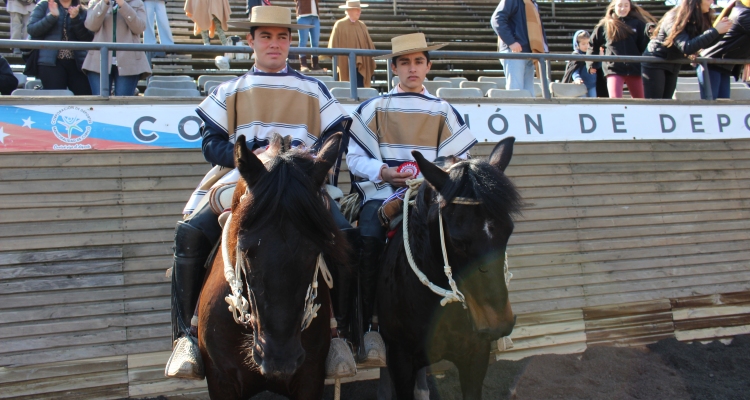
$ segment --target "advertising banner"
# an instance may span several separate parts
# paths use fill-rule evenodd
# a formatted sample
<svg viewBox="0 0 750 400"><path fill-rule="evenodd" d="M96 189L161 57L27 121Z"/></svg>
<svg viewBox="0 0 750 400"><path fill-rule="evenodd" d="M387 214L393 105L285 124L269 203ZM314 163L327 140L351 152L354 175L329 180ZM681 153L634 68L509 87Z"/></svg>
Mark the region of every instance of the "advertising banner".
<svg viewBox="0 0 750 400"><path fill-rule="evenodd" d="M507 136L515 136L518 141L586 141L590 140L691 139L708 140L750 138L750 108L745 105L714 104L708 105L600 104L518 104L461 103L453 105L480 142L496 142ZM194 105L177 104L125 105L62 105L0 106L0 152L91 150L105 150L177 148L201 148L200 120L196 114ZM357 104L344 104L347 113L355 110Z"/></svg>

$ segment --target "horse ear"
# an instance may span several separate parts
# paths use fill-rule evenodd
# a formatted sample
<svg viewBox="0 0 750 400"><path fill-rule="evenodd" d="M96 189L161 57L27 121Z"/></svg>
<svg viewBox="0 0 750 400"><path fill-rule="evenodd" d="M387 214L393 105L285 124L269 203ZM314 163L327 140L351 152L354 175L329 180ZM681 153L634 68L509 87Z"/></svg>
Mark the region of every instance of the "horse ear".
<svg viewBox="0 0 750 400"><path fill-rule="evenodd" d="M510 161L512 157L515 138L513 137L508 137L497 144L492 151L489 157L489 163L500 170L500 171L504 172Z"/></svg>
<svg viewBox="0 0 750 400"><path fill-rule="evenodd" d="M443 187L449 178L448 172L442 170L440 167L425 159L421 153L417 151L412 151L411 153L415 159L424 178L439 192Z"/></svg>
<svg viewBox="0 0 750 400"><path fill-rule="evenodd" d="M326 176L335 163L339 155L339 150L342 139L342 135L340 132L332 135L327 139L318 153L313 170L312 177L317 186L321 186L325 181Z"/></svg>
<svg viewBox="0 0 750 400"><path fill-rule="evenodd" d="M253 152L247 148L245 136L243 135L237 137L234 149L235 166L236 166L240 174L247 183L249 187L253 187L257 182L267 171L264 165Z"/></svg>

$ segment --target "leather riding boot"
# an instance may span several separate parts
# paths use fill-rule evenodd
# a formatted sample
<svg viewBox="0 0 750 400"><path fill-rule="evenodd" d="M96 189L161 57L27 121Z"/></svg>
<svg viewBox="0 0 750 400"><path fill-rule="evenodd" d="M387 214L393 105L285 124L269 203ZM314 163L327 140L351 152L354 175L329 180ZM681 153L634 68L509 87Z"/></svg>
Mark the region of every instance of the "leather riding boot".
<svg viewBox="0 0 750 400"><path fill-rule="evenodd" d="M316 56L312 56L312 70L315 71L324 69L319 65L319 56L315 55Z"/></svg>
<svg viewBox="0 0 750 400"><path fill-rule="evenodd" d="M307 62L307 56L303 55L300 55L300 71L303 72L308 72L311 70L310 69Z"/></svg>
<svg viewBox="0 0 750 400"><path fill-rule="evenodd" d="M360 266L360 290L363 313L364 327L365 331L368 329L375 309L376 292L380 263L380 257L384 247L384 243L381 239L373 237L362 237L363 246L362 250Z"/></svg>
<svg viewBox="0 0 750 400"><path fill-rule="evenodd" d="M339 336L348 339L352 338L351 322L353 317L354 293L356 290L356 278L357 270L360 260L360 254L362 246L359 230L355 228L341 230L351 247L348 266L334 265L331 271L334 279L334 292L333 307Z"/></svg>
<svg viewBox="0 0 750 400"><path fill-rule="evenodd" d="M174 262L172 272L172 330L174 343L172 355L167 364L165 371L165 376L170 377L194 379L203 379L204 371L197 344L197 340L189 334L192 318L194 313L205 274L205 264L212 248L211 242L201 230L185 222L178 222L175 231L175 245Z"/></svg>
<svg viewBox="0 0 750 400"><path fill-rule="evenodd" d="M338 379L356 375L356 363L346 339L354 338L351 331L351 323L353 311L353 294L356 289L356 271L359 261L359 254L361 250L361 240L358 228L342 229L342 231L351 247L351 252L349 256L350 261L349 265L329 264L334 283L333 290L333 305L337 328L338 337L332 339L326 362L326 378Z"/></svg>
<svg viewBox="0 0 750 400"><path fill-rule="evenodd" d="M385 367L386 360L385 345L380 334L376 331L368 331L374 319L377 283L379 274L381 253L384 247L384 243L381 239L373 237L363 237L363 250L361 255L360 270L360 278L359 282L362 307L365 326L363 328L365 332L358 354L358 361L362 364L369 367Z"/></svg>

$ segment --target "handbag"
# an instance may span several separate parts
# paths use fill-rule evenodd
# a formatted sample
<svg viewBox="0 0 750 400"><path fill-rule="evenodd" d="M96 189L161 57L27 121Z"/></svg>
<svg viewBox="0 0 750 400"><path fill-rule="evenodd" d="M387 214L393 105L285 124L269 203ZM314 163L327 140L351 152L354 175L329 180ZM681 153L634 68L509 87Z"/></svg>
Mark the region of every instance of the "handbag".
<svg viewBox="0 0 750 400"><path fill-rule="evenodd" d="M22 50L22 58L25 62L25 67L23 73L24 75L29 76L38 77L38 69L39 53L39 49L35 49L31 50Z"/></svg>

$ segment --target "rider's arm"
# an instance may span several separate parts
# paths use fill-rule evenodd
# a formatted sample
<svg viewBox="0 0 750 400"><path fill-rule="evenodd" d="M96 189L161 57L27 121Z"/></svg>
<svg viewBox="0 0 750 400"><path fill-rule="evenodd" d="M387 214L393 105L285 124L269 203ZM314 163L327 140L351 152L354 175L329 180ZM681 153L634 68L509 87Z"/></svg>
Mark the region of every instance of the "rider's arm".
<svg viewBox="0 0 750 400"><path fill-rule="evenodd" d="M370 181L377 183L382 182L381 169L388 165L380 161L372 158L354 141L350 141L347 157L346 159L350 172L356 176L368 179Z"/></svg>
<svg viewBox="0 0 750 400"><path fill-rule="evenodd" d="M202 151L204 156L207 161L214 165L219 165L230 168L234 168L234 145L229 142L229 138L227 134L217 129L211 127L204 122L201 126L202 144Z"/></svg>

